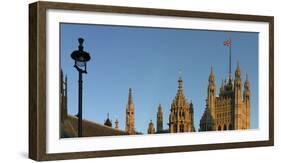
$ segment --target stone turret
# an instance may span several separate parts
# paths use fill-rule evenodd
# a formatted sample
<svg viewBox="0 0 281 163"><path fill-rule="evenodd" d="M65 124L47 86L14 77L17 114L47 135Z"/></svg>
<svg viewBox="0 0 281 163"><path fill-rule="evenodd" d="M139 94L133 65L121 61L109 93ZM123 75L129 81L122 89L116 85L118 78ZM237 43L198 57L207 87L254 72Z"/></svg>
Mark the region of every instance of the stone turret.
<svg viewBox="0 0 281 163"><path fill-rule="evenodd" d="M160 103L158 107L157 118L157 132L159 132L163 130L163 113L161 104Z"/></svg>
<svg viewBox="0 0 281 163"><path fill-rule="evenodd" d="M153 123L151 119L150 121L147 132L149 134L154 134L155 132L154 124Z"/></svg>
<svg viewBox="0 0 281 163"><path fill-rule="evenodd" d="M241 73L240 69L239 62L237 62L237 66L235 71L234 88L234 116L236 117L234 122L234 126L236 129L240 129L244 128L243 125L243 111L242 90L242 86Z"/></svg>
<svg viewBox="0 0 281 163"><path fill-rule="evenodd" d="M211 66L211 71L209 77L208 83L207 98L207 110L208 108L210 112L213 117L215 116L215 108L216 92L215 77L214 73L213 66Z"/></svg>
<svg viewBox="0 0 281 163"><path fill-rule="evenodd" d="M246 73L246 79L244 85L243 99L245 112L246 112L246 123L245 127L248 128L250 128L250 83L248 79L248 75Z"/></svg>

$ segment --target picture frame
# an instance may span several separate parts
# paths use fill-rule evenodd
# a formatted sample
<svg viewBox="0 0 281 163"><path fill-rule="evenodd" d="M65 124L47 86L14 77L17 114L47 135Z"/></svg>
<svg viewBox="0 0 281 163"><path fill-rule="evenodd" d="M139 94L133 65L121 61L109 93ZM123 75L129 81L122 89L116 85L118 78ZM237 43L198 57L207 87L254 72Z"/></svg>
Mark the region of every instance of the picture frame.
<svg viewBox="0 0 281 163"><path fill-rule="evenodd" d="M51 2L36 2L29 5L29 158L38 161L87 158L115 156L134 155L179 152L209 150L238 148L242 148L266 146L274 146L274 17L270 16L249 15L192 11L171 10L165 9L142 8L98 5ZM118 148L94 150L82 150L78 147L70 151L64 151L64 149L59 147L54 144L52 148L56 148L60 151L52 152L48 152L49 140L50 135L48 135L50 131L48 127L48 115L49 117L48 106L54 106L48 103L48 98L53 94L47 89L55 90L59 87L47 84L50 81L48 73L52 70L49 61L53 58L49 58L48 53L50 52L49 45L50 43L48 39L50 30L49 28L52 24L52 20L59 20L59 16L55 19L50 19L49 11L58 11L58 13L75 12L81 12L78 14L86 15L92 13L105 13L105 15L119 14L131 17L143 17L142 20L150 19L148 17L159 17L162 19L178 18L183 20L188 18L195 19L217 23L215 20L222 21L227 21L224 23L231 23L231 21L253 23L262 23L266 25L268 37L263 40L268 45L265 49L267 64L267 72L268 76L266 86L268 97L265 109L268 116L265 117L266 124L266 139L258 140L252 140L221 143L222 142L214 143L210 142L205 144L180 145L144 146L133 148ZM139 137L137 136L132 138L132 142L138 141ZM103 138L99 138L95 141L102 141ZM88 19L81 17L81 20ZM85 139L84 146L87 141ZM59 28L57 25L55 28ZM165 27L165 22L163 26ZM160 137L155 138L159 139Z"/></svg>

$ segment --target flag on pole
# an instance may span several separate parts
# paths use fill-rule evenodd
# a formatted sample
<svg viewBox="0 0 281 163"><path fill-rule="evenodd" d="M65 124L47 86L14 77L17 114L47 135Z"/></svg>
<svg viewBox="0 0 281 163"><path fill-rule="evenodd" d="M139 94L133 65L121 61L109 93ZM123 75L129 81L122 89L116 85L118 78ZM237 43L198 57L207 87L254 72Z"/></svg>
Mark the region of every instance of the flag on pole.
<svg viewBox="0 0 281 163"><path fill-rule="evenodd" d="M225 44L223 45L229 47L229 81L231 81L231 49L232 43L231 39L226 39L228 40L225 40L223 44Z"/></svg>
<svg viewBox="0 0 281 163"><path fill-rule="evenodd" d="M229 39L230 40L225 40L224 42L224 46L231 46L231 40Z"/></svg>

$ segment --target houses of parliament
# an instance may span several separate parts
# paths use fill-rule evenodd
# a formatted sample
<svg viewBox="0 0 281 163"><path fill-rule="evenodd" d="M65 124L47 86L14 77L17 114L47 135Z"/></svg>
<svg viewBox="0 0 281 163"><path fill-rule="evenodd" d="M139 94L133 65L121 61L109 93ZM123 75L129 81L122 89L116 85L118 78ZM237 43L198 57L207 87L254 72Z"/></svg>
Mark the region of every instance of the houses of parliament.
<svg viewBox="0 0 281 163"><path fill-rule="evenodd" d="M203 114L200 120L198 131L210 131L233 130L241 130L250 128L250 84L247 75L243 85L239 63L237 65L233 80L231 72L229 74L228 79L222 81L219 90L217 90L215 75L215 73L212 66L211 68L208 80L208 86L206 92L206 103ZM195 132L196 130L194 124L194 114L196 111L191 100L187 100L184 94L183 83L184 83L181 77L179 77L177 93L171 103L169 116L164 116L161 104L156 109L156 127L152 120L148 122L147 133L150 134L188 132ZM92 121L83 120L83 136L101 136L124 135L144 134L136 130L135 125L135 115L133 99L133 92L131 88L129 88L127 106L123 109L126 113L124 130L120 129L118 119L115 120L115 126L112 125L112 122L109 118L109 114L103 124ZM61 137L77 137L77 117L68 115L67 110L67 78L64 78L62 71L61 74L61 91L60 95L61 121L60 126L61 132ZM164 118L168 118L168 127L164 129Z"/></svg>

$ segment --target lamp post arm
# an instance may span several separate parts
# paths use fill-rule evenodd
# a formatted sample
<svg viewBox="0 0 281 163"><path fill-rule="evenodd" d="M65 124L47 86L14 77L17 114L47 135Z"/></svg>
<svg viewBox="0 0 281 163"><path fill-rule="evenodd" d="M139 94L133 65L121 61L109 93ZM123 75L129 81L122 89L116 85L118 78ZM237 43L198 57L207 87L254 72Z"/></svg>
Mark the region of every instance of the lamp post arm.
<svg viewBox="0 0 281 163"><path fill-rule="evenodd" d="M80 72L83 73L87 74L87 71L80 68L76 65L74 65L74 66L80 74Z"/></svg>

